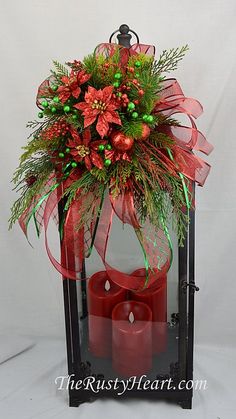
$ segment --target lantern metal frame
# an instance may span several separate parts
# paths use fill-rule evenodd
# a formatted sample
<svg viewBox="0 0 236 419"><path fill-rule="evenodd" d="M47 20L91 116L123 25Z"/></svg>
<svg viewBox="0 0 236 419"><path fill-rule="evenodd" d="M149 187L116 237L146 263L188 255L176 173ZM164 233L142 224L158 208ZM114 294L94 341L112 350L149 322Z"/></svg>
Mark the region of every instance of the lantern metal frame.
<svg viewBox="0 0 236 419"><path fill-rule="evenodd" d="M127 398L164 399L174 400L184 408L191 409L193 392L192 388L188 388L184 387L180 389L178 385L181 382L188 382L193 380L193 358L194 336L194 293L200 289L195 284L195 212L193 208L190 212L190 221L184 242L184 246L178 248L178 302L179 312L171 315L171 321L168 325L169 328L178 328L178 361L170 364L169 374L165 375L157 375L158 379L168 380L170 377L175 384L175 388L169 389L164 387L154 391L145 390L141 391L135 387L122 395L117 395L117 391L111 390L102 390L97 394L81 389L69 388L69 406L79 406L81 403L91 401L100 397ZM92 373L90 362L82 359L80 341L80 319L86 319L88 314L87 305L87 289L85 280L86 276L85 260L84 259L81 274L82 281L75 281L68 278L63 278L63 288L67 353L68 371L68 375L73 377L75 382L91 375ZM139 42L138 35L126 25L121 25L118 31L113 32L109 41L111 41L113 36L117 33L118 43L123 46L129 47L132 35L130 33L134 34ZM63 210L65 203L62 199L58 206L59 220L63 218ZM78 293L80 293L82 304L82 312L81 316L79 315L78 304ZM195 197L195 189L193 184L192 190L193 202ZM96 376L97 380L102 376Z"/></svg>

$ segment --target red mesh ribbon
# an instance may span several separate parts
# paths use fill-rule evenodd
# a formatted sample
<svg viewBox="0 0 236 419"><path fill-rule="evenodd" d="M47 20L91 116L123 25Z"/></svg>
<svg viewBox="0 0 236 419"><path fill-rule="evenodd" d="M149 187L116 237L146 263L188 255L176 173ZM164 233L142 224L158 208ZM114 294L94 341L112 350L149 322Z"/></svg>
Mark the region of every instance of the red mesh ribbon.
<svg viewBox="0 0 236 419"><path fill-rule="evenodd" d="M107 195L104 202L103 207L96 234L94 245L103 262L107 272L112 281L116 283L120 286L132 290L140 290L146 287L151 287L155 281L159 279L169 269L170 263L170 250L167 239L162 230L158 232L154 231L153 226L150 230L148 224L140 228L133 202L133 196L128 192L123 194L117 199L113 200ZM118 216L121 221L131 225L135 230L143 250L144 257L147 261L146 269L148 280L146 283L146 277L141 277L137 275L129 274L120 271L111 267L106 260L106 255L108 244L114 213ZM162 246L154 247L154 241L159 239ZM153 271L154 267L158 266L159 261L158 273Z"/></svg>
<svg viewBox="0 0 236 419"><path fill-rule="evenodd" d="M195 156L192 152L192 150L200 151L208 155L213 150L213 146L209 143L201 132L197 128L193 118L198 118L201 114L203 110L201 104L196 100L192 98L186 98L179 84L176 79L168 79L163 82L162 90L159 93L159 99L156 104L154 111L155 114L161 113L169 117L178 113L186 115L189 119L192 127L171 125L161 125L156 129L160 132L166 133L175 141L174 154L174 160L178 167L180 172L190 179L196 182L202 187L210 171L210 165L199 157Z"/></svg>
<svg viewBox="0 0 236 419"><path fill-rule="evenodd" d="M155 46L151 45L139 44L133 44L130 48L126 48L120 45L113 43L103 43L101 44L100 44L96 47L95 52L96 56L103 55L105 59L106 58L112 57L119 49L119 61L122 66L126 67L130 56L133 55L140 54L140 53L153 57L155 53Z"/></svg>

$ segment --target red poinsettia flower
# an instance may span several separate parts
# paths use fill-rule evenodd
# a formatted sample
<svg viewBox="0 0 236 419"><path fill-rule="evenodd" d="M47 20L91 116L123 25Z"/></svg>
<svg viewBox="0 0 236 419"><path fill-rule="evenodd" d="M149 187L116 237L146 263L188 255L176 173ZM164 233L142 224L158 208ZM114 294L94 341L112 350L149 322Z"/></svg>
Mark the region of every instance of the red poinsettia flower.
<svg viewBox="0 0 236 419"><path fill-rule="evenodd" d="M84 119L84 126L85 128L89 126L97 119L96 129L102 139L108 132L109 128L109 123L115 123L121 125L121 121L119 115L115 110L120 106L115 101L112 96L113 86L108 86L103 89L97 90L89 85L88 92L85 93L85 102L79 103L73 106L76 108L83 111Z"/></svg>
<svg viewBox="0 0 236 419"><path fill-rule="evenodd" d="M88 81L91 76L91 75L82 70L76 74L73 70L72 70L69 76L63 76L61 79L63 85L59 86L58 90L58 96L61 102L64 103L72 96L77 99L81 92L80 84L81 85Z"/></svg>
<svg viewBox="0 0 236 419"><path fill-rule="evenodd" d="M89 128L84 130L81 137L75 129L71 128L70 132L72 137L68 142L67 147L71 148L70 153L73 157L75 161L80 162L84 161L85 165L88 170L91 170L93 165L101 169L103 168L103 160L99 153L98 154L98 149L100 144L106 145L107 142L104 140L99 140L91 141L91 133Z"/></svg>

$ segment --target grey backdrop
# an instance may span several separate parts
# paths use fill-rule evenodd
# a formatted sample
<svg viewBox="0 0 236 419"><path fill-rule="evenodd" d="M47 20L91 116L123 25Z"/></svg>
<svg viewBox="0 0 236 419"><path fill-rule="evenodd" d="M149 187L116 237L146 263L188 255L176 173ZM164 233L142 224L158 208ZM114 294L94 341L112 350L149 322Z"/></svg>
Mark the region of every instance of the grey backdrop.
<svg viewBox="0 0 236 419"><path fill-rule="evenodd" d="M196 297L196 340L198 344L235 347L235 273L236 269L235 246L236 242L235 231L236 204L235 185L236 176L235 163L236 156L235 115L235 55L236 33L235 27L236 5L235 0L161 1L152 0L118 1L39 0L1 1L0 25L1 57L0 95L1 141L1 265L0 298L0 333L55 337L64 337L64 327L61 279L49 262L44 249L43 238L39 241L31 234L34 249L30 248L17 225L9 234L7 227L9 208L16 196L11 190L10 180L28 133L24 124L36 116L35 97L39 83L48 75L52 59L60 61L79 59L93 50L96 44L108 40L109 34L122 23L127 23L139 33L141 42L156 45L157 55L164 49L189 43L190 50L174 75L178 78L186 95L200 100L204 107L204 113L198 122L198 126L216 148L208 160L212 166L212 170L204 188L197 188L196 267L196 281L202 290ZM58 240L55 230L52 237L55 247Z"/></svg>

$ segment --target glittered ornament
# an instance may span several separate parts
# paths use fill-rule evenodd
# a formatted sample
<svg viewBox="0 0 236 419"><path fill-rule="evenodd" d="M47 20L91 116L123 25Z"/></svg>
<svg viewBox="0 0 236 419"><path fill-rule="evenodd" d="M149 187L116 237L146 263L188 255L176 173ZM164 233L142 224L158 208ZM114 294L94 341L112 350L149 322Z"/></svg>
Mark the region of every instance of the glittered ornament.
<svg viewBox="0 0 236 419"><path fill-rule="evenodd" d="M111 142L114 148L119 151L121 152L125 152L131 149L133 145L134 141L135 140L131 137L127 136L122 132L118 131L114 131L111 135Z"/></svg>
<svg viewBox="0 0 236 419"><path fill-rule="evenodd" d="M140 61L136 61L135 63L135 67L139 68L140 66L141 68L141 62Z"/></svg>
<svg viewBox="0 0 236 419"><path fill-rule="evenodd" d="M100 144L98 147L99 152L100 151L104 151L105 149L105 145L104 144Z"/></svg>
<svg viewBox="0 0 236 419"><path fill-rule="evenodd" d="M132 102L128 103L128 106L127 106L129 110L133 110L135 108L135 104Z"/></svg>
<svg viewBox="0 0 236 419"><path fill-rule="evenodd" d="M149 137L150 133L150 129L148 125L144 123L142 123L142 133L140 137L139 136L138 140L143 141L144 141Z"/></svg>
<svg viewBox="0 0 236 419"><path fill-rule="evenodd" d="M64 112L69 112L70 110L70 106L69 105L65 105L63 108Z"/></svg>
<svg viewBox="0 0 236 419"><path fill-rule="evenodd" d="M105 159L104 164L106 167L110 166L112 162L111 163L111 159Z"/></svg>
<svg viewBox="0 0 236 419"><path fill-rule="evenodd" d="M152 115L149 115L147 118L147 122L150 123L152 123L154 119Z"/></svg>
<svg viewBox="0 0 236 419"><path fill-rule="evenodd" d="M44 108L48 107L48 103L45 99L43 102L42 100L42 105Z"/></svg>

